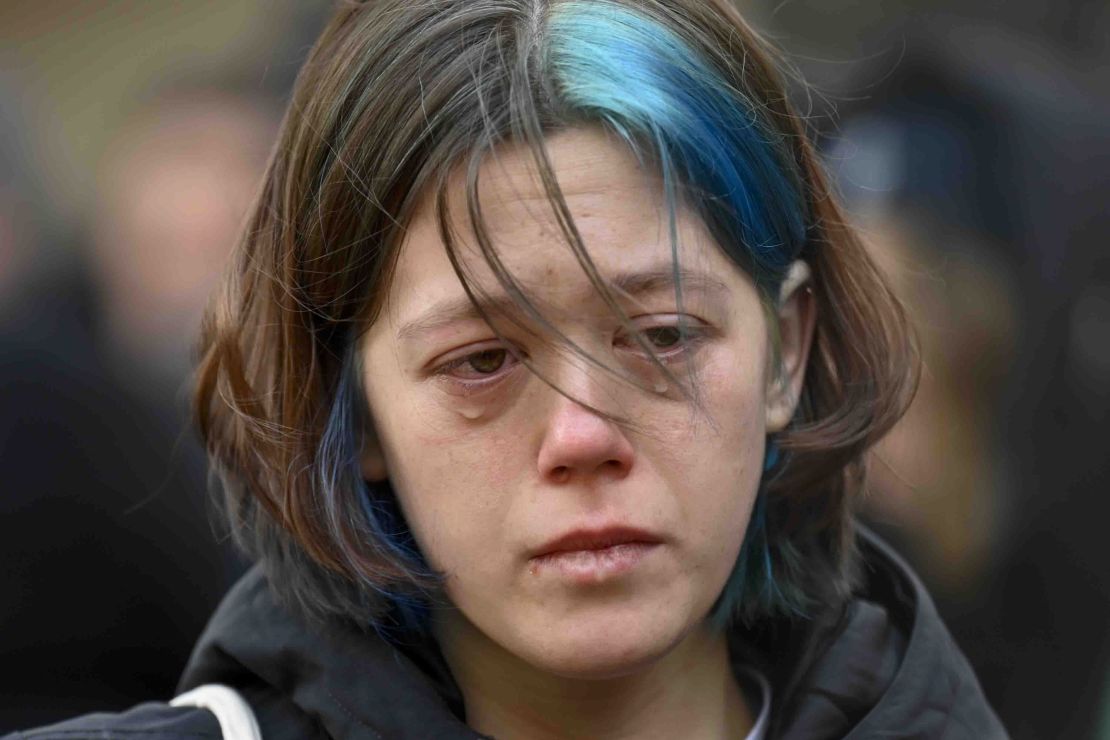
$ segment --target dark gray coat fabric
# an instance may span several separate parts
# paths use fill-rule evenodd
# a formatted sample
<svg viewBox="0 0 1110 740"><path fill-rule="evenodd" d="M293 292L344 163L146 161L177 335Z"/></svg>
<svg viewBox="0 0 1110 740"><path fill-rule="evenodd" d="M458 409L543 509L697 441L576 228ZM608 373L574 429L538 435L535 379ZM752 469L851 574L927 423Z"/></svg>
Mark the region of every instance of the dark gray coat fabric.
<svg viewBox="0 0 1110 740"><path fill-rule="evenodd" d="M816 655L804 666L794 666L792 676L778 683L785 691L783 706L778 707L773 736L795 740L887 738L941 738L945 740L1009 737L987 702L972 669L948 633L924 587L900 557L874 536L864 531L860 539L864 570L862 587L841 616L815 628L810 640Z"/></svg>
<svg viewBox="0 0 1110 740"><path fill-rule="evenodd" d="M842 612L811 623L771 626L760 631L733 635L736 661L757 664L773 685L771 737L797 740L885 738L991 739L1007 737L968 664L952 641L921 584L904 563L871 535L863 534L860 544L864 571L858 595ZM312 628L277 605L259 568L246 575L227 596L198 643L178 689L184 691L204 683L222 683L237 688L253 706L266 740L302 740L306 738L463 740L480 737L460 720L462 705L458 692L434 645L425 640L394 647L374 635L336 625ZM33 739L114 738L177 740L220 737L217 724L207 710L171 708L166 705L146 704L119 715L95 715L7 737Z"/></svg>

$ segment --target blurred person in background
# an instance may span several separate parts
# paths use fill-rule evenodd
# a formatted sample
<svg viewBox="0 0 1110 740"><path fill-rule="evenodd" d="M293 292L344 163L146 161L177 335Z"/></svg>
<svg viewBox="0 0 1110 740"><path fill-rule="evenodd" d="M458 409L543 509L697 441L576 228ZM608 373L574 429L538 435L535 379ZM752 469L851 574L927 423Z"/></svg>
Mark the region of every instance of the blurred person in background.
<svg viewBox="0 0 1110 740"><path fill-rule="evenodd" d="M116 357L164 402L166 395L186 391L181 384L192 368L193 342L203 309L223 268L258 185L276 129L277 111L259 101L225 89L178 86L148 102L119 129L100 165L92 237L92 264L95 283L100 287L102 330Z"/></svg>
<svg viewBox="0 0 1110 740"><path fill-rule="evenodd" d="M1069 64L1064 53L1027 34L948 15L905 33L897 64L891 69L866 66L837 89L867 91L842 105L829 156L843 188L907 298L922 333L926 367L919 397L901 424L880 447L870 500L872 517L903 543L939 598L939 605L984 682L984 689L1016 737L1091 737L1104 706L1110 644L1110 546L1100 524L1110 518L1107 412L1110 408L1110 265L1106 245L1110 229L1110 93L1104 67ZM881 78L875 87L860 81Z"/></svg>
<svg viewBox="0 0 1110 740"><path fill-rule="evenodd" d="M206 299L232 245L259 180L277 121L267 102L204 84L172 87L148 100L131 115L102 159L93 224L81 248L50 248L40 222L21 202L29 198L28 188L13 189L9 184L33 181L33 175L7 178L0 213L15 216L19 228L5 227L1 254L7 254L4 330L0 337L0 536L6 556L0 587L0 731L99 708L123 706L171 691L180 666L214 605L241 568L228 547L219 543L206 506L207 475L203 453L185 423L185 398L196 325ZM5 115L16 129L18 107L7 106ZM67 256L54 265L41 258L56 252Z"/></svg>
<svg viewBox="0 0 1110 740"><path fill-rule="evenodd" d="M994 423L1000 404L998 381L1011 361L1016 320L1012 279L1004 263L990 262L989 253L972 235L949 231L942 239L953 250L938 250L937 223L912 216L907 208L898 214L869 214L861 224L869 234L875 257L892 280L916 321L921 342L924 368L917 395L907 414L875 450L870 470L869 493L865 505L873 524L904 547L949 613L967 602L989 579L1003 506L1008 505L1009 470Z"/></svg>

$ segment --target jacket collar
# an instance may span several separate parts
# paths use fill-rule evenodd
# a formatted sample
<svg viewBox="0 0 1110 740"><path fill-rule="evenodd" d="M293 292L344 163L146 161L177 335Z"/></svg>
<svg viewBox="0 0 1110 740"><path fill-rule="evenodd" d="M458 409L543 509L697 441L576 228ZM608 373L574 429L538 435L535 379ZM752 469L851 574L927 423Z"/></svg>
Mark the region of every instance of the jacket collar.
<svg viewBox="0 0 1110 740"><path fill-rule="evenodd" d="M906 565L873 535L864 532L860 539L863 568L861 590L842 612L824 621L771 629L776 638L757 647L774 685L772 737L808 738L871 737L895 730L913 736L943 736L945 727L959 726L975 737L1004 736L1004 731L984 699L974 674L949 636L924 588ZM375 635L341 624L311 625L297 618L275 600L259 567L253 568L228 594L200 639L179 686L182 691L206 683L224 683L240 689L254 705L266 738L304 737L324 731L333 738L415 738L470 739L481 737L461 722L461 698L433 642L391 645ZM804 644L803 657L791 648ZM734 644L750 637L737 634Z"/></svg>
<svg viewBox="0 0 1110 740"><path fill-rule="evenodd" d="M221 683L239 688L253 705L265 738L318 736L321 728L331 737L356 740L390 738L439 738L443 740L472 740L479 736L458 719L451 705L461 706L455 687L443 673L438 652L423 644L404 651L369 633L339 623L313 624L298 619L274 598L260 567L255 566L228 593L200 638L179 685L179 692L206 683Z"/></svg>

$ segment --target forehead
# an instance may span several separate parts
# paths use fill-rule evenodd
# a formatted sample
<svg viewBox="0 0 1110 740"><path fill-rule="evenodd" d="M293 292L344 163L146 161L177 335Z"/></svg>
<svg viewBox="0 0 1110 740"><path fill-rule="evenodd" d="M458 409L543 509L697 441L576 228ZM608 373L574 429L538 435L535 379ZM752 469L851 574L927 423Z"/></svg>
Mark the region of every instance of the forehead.
<svg viewBox="0 0 1110 740"><path fill-rule="evenodd" d="M673 267L672 242L662 179L651 166L640 162L625 143L598 127L562 130L545 141L551 167L572 219L591 260L604 280L621 275L669 272ZM528 149L520 145L503 147L489 154L478 170L477 204L490 244L514 281L545 305L578 305L600 298L568 242ZM434 303L465 294L451 265L441 236L434 200L429 196L416 212L403 240L385 311L399 321ZM447 188L447 202L456 253L469 281L483 294L497 297L506 293L480 249L467 209L465 172L454 172ZM679 205L676 212L680 263L684 275L737 270L713 243L700 218Z"/></svg>

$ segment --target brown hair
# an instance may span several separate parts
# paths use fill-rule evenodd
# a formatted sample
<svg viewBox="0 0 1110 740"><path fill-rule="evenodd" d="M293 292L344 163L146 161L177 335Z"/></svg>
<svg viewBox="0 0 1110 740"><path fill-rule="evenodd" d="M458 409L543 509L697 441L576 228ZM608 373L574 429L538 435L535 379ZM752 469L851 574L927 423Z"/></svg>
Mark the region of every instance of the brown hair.
<svg viewBox="0 0 1110 740"><path fill-rule="evenodd" d="M852 501L862 486L863 454L902 414L916 385L917 357L903 311L834 201L800 119L790 108L772 52L724 0L379 0L342 3L302 69L264 185L225 285L204 322L195 412L212 458L224 482L226 507L236 539L269 570L272 586L310 612L376 621L410 594L436 594L437 584L410 540L391 538L399 522L389 489L369 488L357 473L356 455L370 435L353 352L360 331L376 318L408 220L427 193L443 195L448 173L469 165L468 196L476 234L492 267L499 268L477 211L474 163L502 140L528 144L569 242L592 280L597 278L546 160L542 138L556 129L595 122L609 126L662 167L673 154L669 141L638 132L632 122L596 105L576 104L552 70L552 17L568 9L605 8L631 33L630 19L647 19L693 57L698 74L745 111L752 149L729 156L758 157L774 190L755 182L782 251L775 263L762 264L746 215L712 197L689 166L676 166L682 186L722 243L737 227L748 249L729 255L763 287L773 286L794 257L808 261L819 317L795 422L775 440L785 458L765 483L761 568L771 570L769 597L751 593L736 606L744 619L844 599L852 585ZM531 307L507 274L497 273L525 312Z"/></svg>

